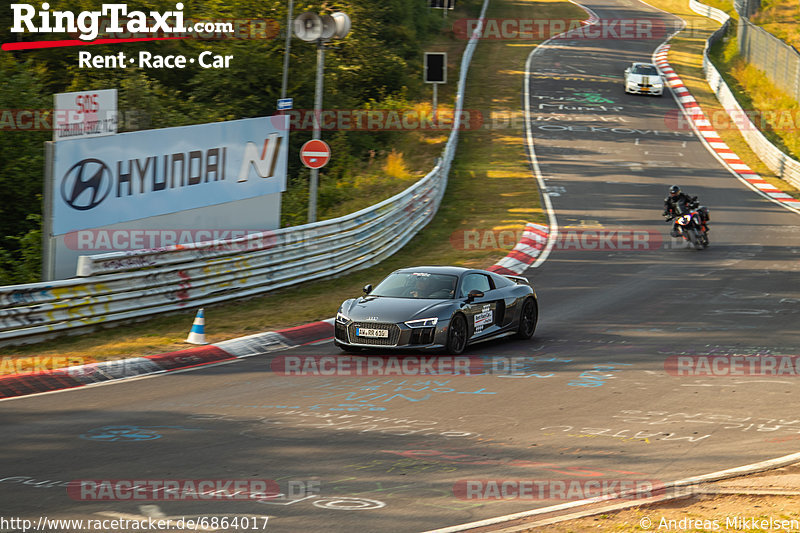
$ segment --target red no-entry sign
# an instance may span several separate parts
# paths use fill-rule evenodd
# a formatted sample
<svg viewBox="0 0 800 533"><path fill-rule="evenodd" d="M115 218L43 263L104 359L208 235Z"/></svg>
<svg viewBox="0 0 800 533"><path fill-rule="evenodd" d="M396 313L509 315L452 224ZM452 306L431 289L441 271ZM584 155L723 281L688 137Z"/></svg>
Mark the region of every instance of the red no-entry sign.
<svg viewBox="0 0 800 533"><path fill-rule="evenodd" d="M313 169L319 169L326 165L331 156L331 151L329 146L322 140L310 140L303 145L300 152L301 162L307 167Z"/></svg>

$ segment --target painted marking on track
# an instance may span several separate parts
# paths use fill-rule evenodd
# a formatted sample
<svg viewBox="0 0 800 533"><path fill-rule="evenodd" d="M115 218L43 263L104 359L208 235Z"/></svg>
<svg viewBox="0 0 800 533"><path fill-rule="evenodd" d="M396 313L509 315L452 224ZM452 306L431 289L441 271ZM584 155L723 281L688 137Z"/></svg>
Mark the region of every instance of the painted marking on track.
<svg viewBox="0 0 800 533"><path fill-rule="evenodd" d="M319 500L315 500L312 504L316 507L327 509L344 510L366 510L377 509L385 507L386 503L376 500L361 498L333 497L329 497Z"/></svg>
<svg viewBox="0 0 800 533"><path fill-rule="evenodd" d="M673 156L684 157L684 154L682 152L668 151L644 151L645 156L646 155L663 156Z"/></svg>
<svg viewBox="0 0 800 533"><path fill-rule="evenodd" d="M143 441L158 439L164 436L155 429L177 429L185 431L202 431L202 428L189 428L178 426L142 426L123 425L119 426L105 426L91 429L86 433L80 435L79 438L96 442Z"/></svg>

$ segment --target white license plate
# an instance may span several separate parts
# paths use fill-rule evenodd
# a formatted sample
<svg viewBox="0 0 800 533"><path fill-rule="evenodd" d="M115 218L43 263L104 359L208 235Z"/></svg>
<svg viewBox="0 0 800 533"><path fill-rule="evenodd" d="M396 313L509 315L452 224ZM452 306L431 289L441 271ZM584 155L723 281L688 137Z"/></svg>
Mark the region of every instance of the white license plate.
<svg viewBox="0 0 800 533"><path fill-rule="evenodd" d="M361 337L382 338L388 338L390 332L386 329L364 328L356 328L356 335Z"/></svg>

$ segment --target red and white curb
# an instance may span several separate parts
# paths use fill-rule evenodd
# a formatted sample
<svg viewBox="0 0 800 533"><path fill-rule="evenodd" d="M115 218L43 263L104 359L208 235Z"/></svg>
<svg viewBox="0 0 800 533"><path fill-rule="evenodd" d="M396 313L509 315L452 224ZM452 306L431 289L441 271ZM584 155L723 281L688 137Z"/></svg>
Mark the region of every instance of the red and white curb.
<svg viewBox="0 0 800 533"><path fill-rule="evenodd" d="M0 399L7 399L104 383L111 381L133 378L225 362L287 349L292 347L313 344L333 338L333 318L275 332L268 332L168 353L81 365L44 372L34 372L15 374L0 377Z"/></svg>
<svg viewBox="0 0 800 533"><path fill-rule="evenodd" d="M670 45L665 43L655 50L653 57L654 62L665 75L668 83L673 92L676 99L693 127L703 139L705 143L729 169L741 179L770 199L794 207L800 207L800 201L769 183L748 166L721 138L712 125L693 96L668 62L668 56Z"/></svg>
<svg viewBox="0 0 800 533"><path fill-rule="evenodd" d="M508 255L493 265L486 269L501 274L520 275L534 263L544 248L548 240L549 234L549 228L543 225L528 223L519 241Z"/></svg>

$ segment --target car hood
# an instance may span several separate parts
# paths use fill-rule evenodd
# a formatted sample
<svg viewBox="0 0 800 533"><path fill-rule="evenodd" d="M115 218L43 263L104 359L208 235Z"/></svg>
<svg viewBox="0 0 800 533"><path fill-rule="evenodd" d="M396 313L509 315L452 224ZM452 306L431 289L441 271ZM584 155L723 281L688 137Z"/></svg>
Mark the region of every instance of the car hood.
<svg viewBox="0 0 800 533"><path fill-rule="evenodd" d="M397 323L415 319L438 317L449 317L452 308L458 305L458 300L452 299L421 299L366 296L345 301L342 305L341 312L351 320L362 321L369 319L376 322L382 322Z"/></svg>
<svg viewBox="0 0 800 533"><path fill-rule="evenodd" d="M646 75L632 74L628 74L628 80L636 83L653 84L662 84L663 82L661 76L655 75Z"/></svg>

